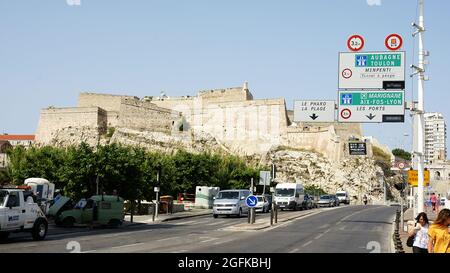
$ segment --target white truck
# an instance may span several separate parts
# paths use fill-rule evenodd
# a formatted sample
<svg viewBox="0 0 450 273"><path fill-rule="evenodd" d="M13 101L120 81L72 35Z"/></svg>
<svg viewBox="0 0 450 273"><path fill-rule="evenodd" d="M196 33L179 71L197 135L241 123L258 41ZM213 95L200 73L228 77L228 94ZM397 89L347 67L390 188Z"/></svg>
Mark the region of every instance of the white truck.
<svg viewBox="0 0 450 273"><path fill-rule="evenodd" d="M278 207L282 209L282 210L287 209L291 209L296 210L299 208L304 209L305 193L303 185L298 183L277 183L275 190L275 196L274 200Z"/></svg>
<svg viewBox="0 0 450 273"><path fill-rule="evenodd" d="M32 192L21 189L13 188L0 188L0 240L6 240L11 232L31 232L32 238L35 240L43 240L47 234L48 228L48 222L44 214L38 205L34 201Z"/></svg>
<svg viewBox="0 0 450 273"><path fill-rule="evenodd" d="M337 198L338 198L340 203L346 204L349 205L350 203L350 198L347 192L345 191L337 191L336 194Z"/></svg>
<svg viewBox="0 0 450 273"><path fill-rule="evenodd" d="M43 178L28 178L23 182L26 186L30 187L30 189L38 199L38 204L44 213L45 214L47 215L51 204L51 202L54 198L55 186L55 184L51 183L47 180Z"/></svg>

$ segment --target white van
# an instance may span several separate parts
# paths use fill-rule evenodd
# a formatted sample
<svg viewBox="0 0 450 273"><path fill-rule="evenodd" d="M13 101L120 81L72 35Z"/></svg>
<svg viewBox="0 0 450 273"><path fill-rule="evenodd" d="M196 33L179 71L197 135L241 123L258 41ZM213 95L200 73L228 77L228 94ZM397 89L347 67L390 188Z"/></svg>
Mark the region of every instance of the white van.
<svg viewBox="0 0 450 273"><path fill-rule="evenodd" d="M275 190L275 200L276 205L283 210L286 209L290 209L297 210L298 208L303 209L305 194L304 188L302 184L296 183L277 183Z"/></svg>
<svg viewBox="0 0 450 273"><path fill-rule="evenodd" d="M220 215L227 215L225 216L235 215L241 218L243 214L248 214L249 208L246 204L246 198L252 193L248 190L242 189L240 190L223 190L218 192L214 198L213 209L213 217L216 218Z"/></svg>
<svg viewBox="0 0 450 273"><path fill-rule="evenodd" d="M350 199L348 193L345 191L337 191L336 194L337 198L338 198L340 203L341 203L349 205L350 203Z"/></svg>

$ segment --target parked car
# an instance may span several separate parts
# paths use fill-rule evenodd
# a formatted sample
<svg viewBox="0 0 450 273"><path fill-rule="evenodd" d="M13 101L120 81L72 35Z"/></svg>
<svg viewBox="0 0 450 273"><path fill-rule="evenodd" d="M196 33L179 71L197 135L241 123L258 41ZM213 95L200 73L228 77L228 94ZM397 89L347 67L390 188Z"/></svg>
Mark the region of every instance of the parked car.
<svg viewBox="0 0 450 273"><path fill-rule="evenodd" d="M319 200L318 202L318 206L321 207L330 207L334 206L335 201L334 201L330 195L322 195Z"/></svg>
<svg viewBox="0 0 450 273"><path fill-rule="evenodd" d="M446 198L445 197L441 197L440 200L440 204L441 206L445 206Z"/></svg>
<svg viewBox="0 0 450 273"><path fill-rule="evenodd" d="M340 199L335 195L333 195L335 194L331 195L331 199L332 197L334 201L334 206L332 207L340 207L338 206L342 203L338 200Z"/></svg>
<svg viewBox="0 0 450 273"><path fill-rule="evenodd" d="M270 204L267 199L266 196L261 195L257 195L256 197L258 202L257 201L257 205L255 207L255 211L258 212L266 213L269 212L270 208Z"/></svg>
<svg viewBox="0 0 450 273"><path fill-rule="evenodd" d="M241 217L244 213L247 214L249 209L245 202L247 197L252 193L249 190L237 189L235 190L225 190L219 191L217 195L214 197L213 212L213 217L216 218L220 215L227 215L225 216L235 215Z"/></svg>
<svg viewBox="0 0 450 273"><path fill-rule="evenodd" d="M347 192L345 191L338 191L337 190L336 195L340 202L341 203L349 205L350 203L350 198Z"/></svg>

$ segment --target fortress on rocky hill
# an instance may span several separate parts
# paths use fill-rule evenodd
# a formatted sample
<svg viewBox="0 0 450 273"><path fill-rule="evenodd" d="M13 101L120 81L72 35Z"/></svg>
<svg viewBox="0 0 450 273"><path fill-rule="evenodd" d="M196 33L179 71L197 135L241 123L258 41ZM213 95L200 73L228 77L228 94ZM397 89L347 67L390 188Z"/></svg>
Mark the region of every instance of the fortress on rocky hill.
<svg viewBox="0 0 450 273"><path fill-rule="evenodd" d="M77 107L60 108L50 107L41 110L35 141L44 145L65 145L76 144L82 141L95 145L110 141L139 145L147 143L180 143L185 144L201 138L213 139L220 147L233 153L244 155L263 154L274 148L280 146L303 150L308 150L320 153L332 161L337 161L348 155L347 146L349 138L354 137L362 139L363 135L360 124L320 123L293 123L293 111L287 111L284 98L262 99L254 99L246 82L243 87L199 91L196 96L169 97L163 94L156 97L149 96L142 98L132 96L91 93L80 93Z"/></svg>

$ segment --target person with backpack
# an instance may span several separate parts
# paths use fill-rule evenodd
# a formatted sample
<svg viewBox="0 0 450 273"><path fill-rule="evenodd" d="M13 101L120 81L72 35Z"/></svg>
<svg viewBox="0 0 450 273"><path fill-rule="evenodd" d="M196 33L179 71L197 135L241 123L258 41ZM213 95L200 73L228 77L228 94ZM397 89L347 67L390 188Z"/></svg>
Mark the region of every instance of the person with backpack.
<svg viewBox="0 0 450 273"><path fill-rule="evenodd" d="M409 237L406 245L413 248L413 253L428 253L428 248L429 238L428 234L429 226L429 221L426 213L422 212L415 218L416 222L414 227L409 231Z"/></svg>

